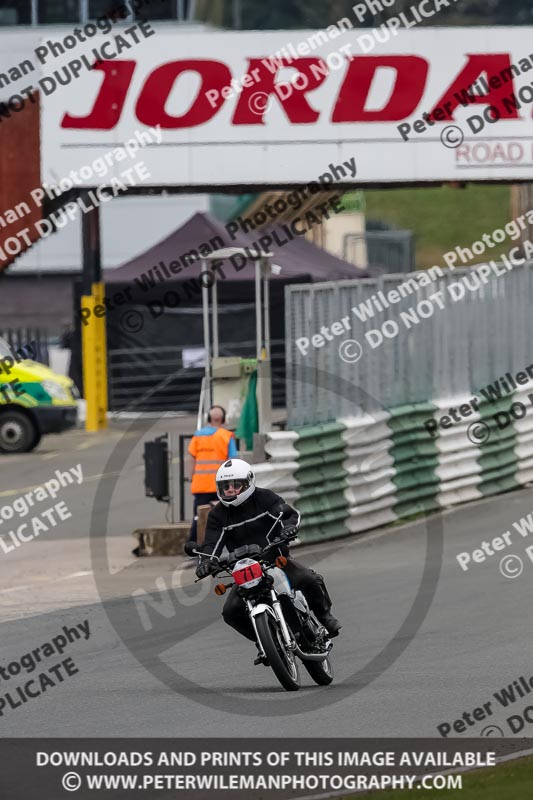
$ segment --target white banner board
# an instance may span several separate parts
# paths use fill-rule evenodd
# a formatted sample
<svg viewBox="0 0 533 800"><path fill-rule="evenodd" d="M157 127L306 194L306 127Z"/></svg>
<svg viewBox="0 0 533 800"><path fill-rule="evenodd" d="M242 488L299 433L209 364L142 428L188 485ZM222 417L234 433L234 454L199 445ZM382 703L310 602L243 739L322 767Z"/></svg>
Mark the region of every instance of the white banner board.
<svg viewBox="0 0 533 800"><path fill-rule="evenodd" d="M308 31L254 32L187 32L154 26L156 33L117 57L46 93L42 90L42 178L52 183L144 131L159 130L160 140L153 135L140 154L150 174L149 185L209 186L306 183L355 159L357 173L353 177L345 166L337 179L355 184L443 181L533 179L533 141L531 134L533 63L530 28L402 28L383 45L373 40L369 29L338 30L335 39L329 33ZM53 76L59 61L42 66L43 75ZM106 37L96 37L90 46L101 47ZM74 50L60 62L66 64L77 56ZM92 176L85 185L96 185Z"/></svg>

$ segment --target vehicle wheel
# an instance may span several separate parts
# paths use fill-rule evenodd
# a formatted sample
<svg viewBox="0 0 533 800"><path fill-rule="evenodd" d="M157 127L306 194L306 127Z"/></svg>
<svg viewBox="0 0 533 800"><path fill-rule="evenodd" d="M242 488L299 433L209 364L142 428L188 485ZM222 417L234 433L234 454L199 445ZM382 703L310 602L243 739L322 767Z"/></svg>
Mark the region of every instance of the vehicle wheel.
<svg viewBox="0 0 533 800"><path fill-rule="evenodd" d="M282 640L276 622L269 613L265 612L256 618L257 632L271 668L281 684L288 691L297 691L300 687L300 678L298 665L292 653L287 651Z"/></svg>
<svg viewBox="0 0 533 800"><path fill-rule="evenodd" d="M28 452L34 448L40 439L40 435L31 419L23 413L15 410L9 410L0 414L0 451L7 453Z"/></svg>
<svg viewBox="0 0 533 800"><path fill-rule="evenodd" d="M315 683L319 685L329 685L333 680L334 674L332 665L329 656L323 661L303 661L304 666Z"/></svg>

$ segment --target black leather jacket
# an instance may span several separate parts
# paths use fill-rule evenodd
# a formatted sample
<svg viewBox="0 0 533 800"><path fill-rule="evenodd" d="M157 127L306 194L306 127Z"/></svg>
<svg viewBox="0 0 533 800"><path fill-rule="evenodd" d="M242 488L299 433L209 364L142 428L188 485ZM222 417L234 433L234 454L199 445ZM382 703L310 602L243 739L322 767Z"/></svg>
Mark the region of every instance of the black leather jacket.
<svg viewBox="0 0 533 800"><path fill-rule="evenodd" d="M268 544L267 535L272 527L269 537L270 542L278 537L283 527L292 526L300 527L300 514L283 500L281 496L268 489L256 488L251 497L240 506L226 506L220 502L210 511L207 520L204 543L199 549L204 553L220 556L224 545L230 552L243 545L256 544L263 548ZM281 512L281 522L273 525Z"/></svg>

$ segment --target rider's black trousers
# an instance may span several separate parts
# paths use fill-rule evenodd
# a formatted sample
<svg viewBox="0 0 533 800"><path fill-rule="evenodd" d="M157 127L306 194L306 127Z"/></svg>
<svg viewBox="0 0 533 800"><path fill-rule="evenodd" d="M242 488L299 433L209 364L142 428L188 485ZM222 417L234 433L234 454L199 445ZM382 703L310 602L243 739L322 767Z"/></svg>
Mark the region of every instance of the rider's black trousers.
<svg viewBox="0 0 533 800"><path fill-rule="evenodd" d="M319 619L331 609L331 601L322 576L299 562L289 559L284 570L286 573L293 588L302 590L311 609ZM238 595L234 586L228 596L223 607L222 615L225 622L251 641L255 641L255 635L243 600Z"/></svg>

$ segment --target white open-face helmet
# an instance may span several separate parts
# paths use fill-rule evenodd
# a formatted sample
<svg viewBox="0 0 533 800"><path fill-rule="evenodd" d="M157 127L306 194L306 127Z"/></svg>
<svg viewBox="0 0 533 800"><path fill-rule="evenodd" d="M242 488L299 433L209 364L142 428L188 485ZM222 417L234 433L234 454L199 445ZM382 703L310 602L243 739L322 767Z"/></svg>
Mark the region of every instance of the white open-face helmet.
<svg viewBox="0 0 533 800"><path fill-rule="evenodd" d="M219 468L216 475L217 494L220 501L227 506L239 506L249 499L255 490L255 475L251 467L246 461L233 458L223 463Z"/></svg>

